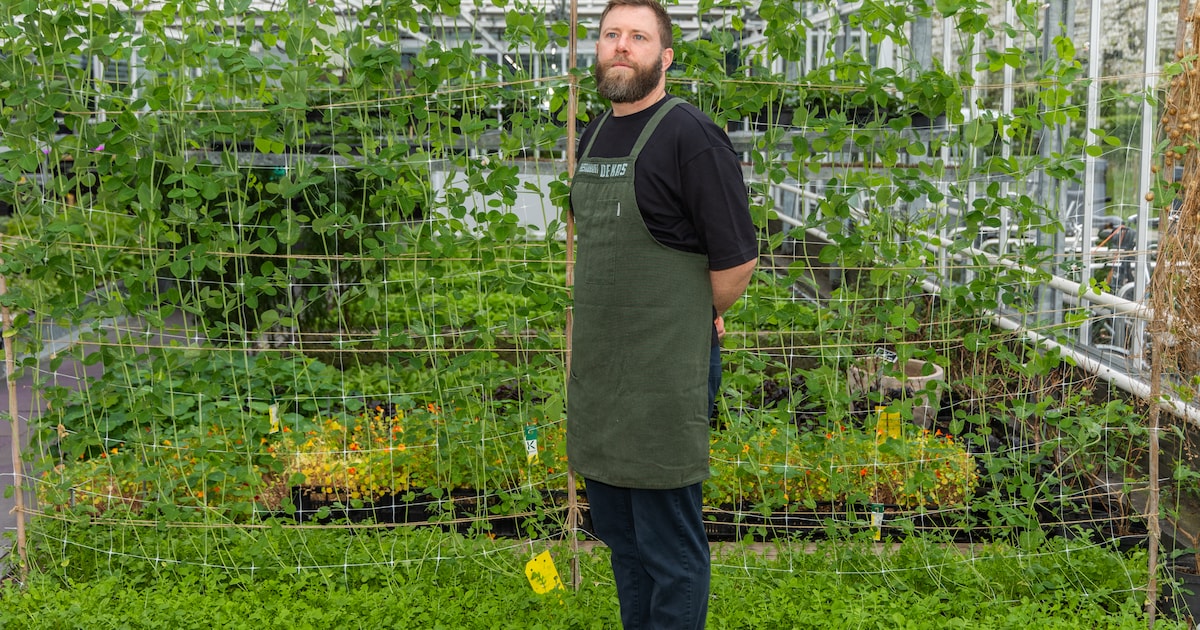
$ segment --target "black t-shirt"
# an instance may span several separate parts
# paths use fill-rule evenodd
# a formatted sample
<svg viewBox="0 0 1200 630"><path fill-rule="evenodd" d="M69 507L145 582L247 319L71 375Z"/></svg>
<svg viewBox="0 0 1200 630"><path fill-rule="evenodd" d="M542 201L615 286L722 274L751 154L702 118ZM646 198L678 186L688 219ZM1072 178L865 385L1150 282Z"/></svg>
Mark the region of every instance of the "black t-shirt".
<svg viewBox="0 0 1200 630"><path fill-rule="evenodd" d="M749 210L749 201L739 159L726 133L706 115L689 103L679 103L666 115L640 154L635 166L636 194L639 209L650 234L662 244L677 249L707 255L710 270L725 270L745 263L757 257L757 235ZM605 158L627 156L649 119L668 99L664 99L646 109L628 116L609 116L589 153L594 157ZM580 157L595 131L595 121L582 134L579 143Z"/></svg>

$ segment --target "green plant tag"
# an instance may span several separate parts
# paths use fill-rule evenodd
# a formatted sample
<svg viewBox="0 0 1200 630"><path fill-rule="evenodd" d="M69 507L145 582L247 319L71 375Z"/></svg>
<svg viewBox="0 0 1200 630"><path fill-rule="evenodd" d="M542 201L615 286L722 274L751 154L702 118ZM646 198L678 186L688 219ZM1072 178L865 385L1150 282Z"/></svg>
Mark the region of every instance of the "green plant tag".
<svg viewBox="0 0 1200 630"><path fill-rule="evenodd" d="M524 440L528 463L532 463L538 459L538 443L537 426L534 424L527 424L524 428Z"/></svg>

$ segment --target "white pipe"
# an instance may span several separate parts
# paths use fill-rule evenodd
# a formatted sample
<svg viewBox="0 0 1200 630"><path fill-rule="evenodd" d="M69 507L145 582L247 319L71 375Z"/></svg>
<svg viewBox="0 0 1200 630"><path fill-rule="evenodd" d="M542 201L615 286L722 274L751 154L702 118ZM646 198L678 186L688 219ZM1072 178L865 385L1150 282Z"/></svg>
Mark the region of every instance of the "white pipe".
<svg viewBox="0 0 1200 630"><path fill-rule="evenodd" d="M1097 144L1097 136L1093 130L1099 127L1100 93L1101 70L1103 61L1101 32L1102 0L1092 0L1090 5L1089 24L1088 76L1085 145L1090 146ZM1086 270L1091 268L1092 258L1091 242L1094 216L1096 173L1096 158L1085 152L1084 190L1082 216L1076 237L1081 246L1080 251L1081 267ZM1080 336L1084 339L1090 338L1091 321L1084 320L1080 329Z"/></svg>
<svg viewBox="0 0 1200 630"><path fill-rule="evenodd" d="M1157 152L1150 149L1155 146L1155 136L1157 123L1156 108L1159 99L1145 98L1142 105L1141 146L1139 165L1139 188L1142 193L1138 203L1137 230L1137 269L1146 269L1148 264L1149 238L1149 217L1151 206L1148 196L1152 188L1152 161ZM1155 20L1159 13L1157 0L1146 0L1145 45L1143 82L1144 94L1154 94L1158 77L1158 31ZM1134 276L1134 297L1141 300L1146 294L1147 285L1145 274L1139 273ZM1143 354L1141 336L1133 338L1133 353Z"/></svg>
<svg viewBox="0 0 1200 630"><path fill-rule="evenodd" d="M1000 327L1007 330L1019 332L1028 339L1044 347L1057 349L1064 355L1070 356L1079 367L1127 392L1149 401L1152 393L1149 383L1116 370L1085 354L1038 333L1025 329L1017 322L993 313L993 319ZM1178 417L1185 419L1195 427L1200 429L1200 410L1176 397L1164 395L1159 398L1158 404Z"/></svg>
<svg viewBox="0 0 1200 630"><path fill-rule="evenodd" d="M1145 304L1122 298L1106 292L1089 290L1085 291L1082 283L1058 276L1052 276L1047 285L1054 289L1077 296L1085 301L1109 308L1118 313L1140 319L1148 322L1154 318L1154 310ZM991 253L973 248L963 248L959 256L982 256L991 264L1004 266L1029 274L1042 273L1038 270L1013 262ZM950 241L925 231L922 235L931 240L930 249L936 253L944 252ZM819 201L820 196L796 186L785 184L774 184L774 187ZM776 215L781 221L793 227L804 227L800 221L787 215ZM815 237L828 240L828 234L815 228L808 228L807 233ZM866 220L867 214L859 209L851 208L851 215L862 220Z"/></svg>
<svg viewBox="0 0 1200 630"><path fill-rule="evenodd" d="M1013 64L1005 63L1003 70L1003 84L1001 98L1001 114L1003 120L1009 121L1015 107L1015 76L1016 70ZM1000 251L1006 251L1010 227L1010 212L1008 204L1000 206L1000 230L999 234L1000 242ZM1002 135L1001 150L1001 158L1006 161L1012 158L1011 129L1002 129L999 124L997 132ZM1016 9L1014 2L1010 1L1005 3L1005 24L1017 24ZM1000 29L1005 32L1004 41L1005 50L1013 50L1014 40L1011 29ZM1010 193L1010 186L1008 181L1001 181L999 195L1006 200Z"/></svg>

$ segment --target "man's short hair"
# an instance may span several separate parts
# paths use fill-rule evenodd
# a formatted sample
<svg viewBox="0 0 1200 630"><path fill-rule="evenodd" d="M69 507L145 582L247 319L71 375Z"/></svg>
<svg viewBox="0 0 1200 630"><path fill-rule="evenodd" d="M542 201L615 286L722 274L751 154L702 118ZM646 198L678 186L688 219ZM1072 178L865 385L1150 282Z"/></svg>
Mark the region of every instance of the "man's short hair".
<svg viewBox="0 0 1200 630"><path fill-rule="evenodd" d="M654 13L658 23L660 40L664 49L673 47L672 21L663 4L657 0L609 0L600 18L601 25L611 9L615 7L643 7L650 8Z"/></svg>

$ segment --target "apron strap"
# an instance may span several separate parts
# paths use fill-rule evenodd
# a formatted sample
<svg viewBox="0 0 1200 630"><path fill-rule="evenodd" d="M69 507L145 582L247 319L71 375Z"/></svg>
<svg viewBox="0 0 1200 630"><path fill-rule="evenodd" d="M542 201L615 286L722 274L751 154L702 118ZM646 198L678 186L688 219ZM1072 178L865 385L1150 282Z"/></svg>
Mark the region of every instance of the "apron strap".
<svg viewBox="0 0 1200 630"><path fill-rule="evenodd" d="M680 98L668 95L668 100L658 109L643 129L631 152L631 156L637 156L646 143L661 120L671 108L682 102ZM612 115L612 110L608 109L596 123L596 127L587 144L580 159L590 158L590 151L603 125Z"/></svg>

